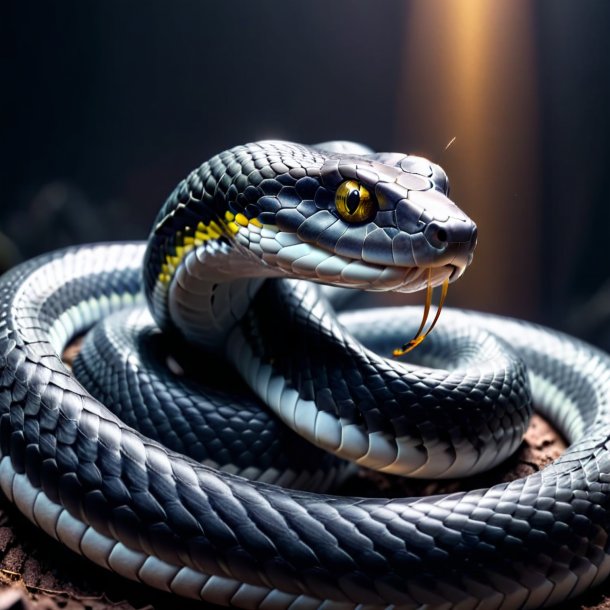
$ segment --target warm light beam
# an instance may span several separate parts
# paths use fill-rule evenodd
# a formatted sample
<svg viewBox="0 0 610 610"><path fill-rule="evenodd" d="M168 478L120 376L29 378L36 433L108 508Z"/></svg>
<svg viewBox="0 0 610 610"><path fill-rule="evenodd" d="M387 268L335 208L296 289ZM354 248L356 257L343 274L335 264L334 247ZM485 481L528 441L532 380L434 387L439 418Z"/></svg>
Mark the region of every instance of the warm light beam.
<svg viewBox="0 0 610 610"><path fill-rule="evenodd" d="M397 132L401 149L422 154L442 163L450 178L452 186L451 196L479 225L479 241L473 265L452 291L452 303L527 316L535 315L538 305L539 249L540 245L539 222L540 167L537 136L538 128L534 48L532 36L533 4L528 0L415 0L410 3L405 36L404 69L399 99Z"/></svg>

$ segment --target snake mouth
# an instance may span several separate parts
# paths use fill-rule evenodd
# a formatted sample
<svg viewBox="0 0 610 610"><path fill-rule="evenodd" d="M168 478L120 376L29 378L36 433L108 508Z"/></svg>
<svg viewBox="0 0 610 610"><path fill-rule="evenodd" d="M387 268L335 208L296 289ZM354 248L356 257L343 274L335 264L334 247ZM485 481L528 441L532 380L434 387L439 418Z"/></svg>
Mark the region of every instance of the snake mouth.
<svg viewBox="0 0 610 610"><path fill-rule="evenodd" d="M460 277L466 267L466 263L456 256L448 261L432 260L419 265L406 265L396 264L389 255L388 262L371 262L350 253L339 253L321 244L304 240L294 232L281 230L275 225L248 223L247 226L241 226L231 236L233 243L251 260L262 260L266 270L263 274L269 276L284 276L368 291L376 291L415 292L440 285L447 280L451 282ZM260 264L253 266L253 273L260 274ZM245 258L241 270L246 272Z"/></svg>
<svg viewBox="0 0 610 610"><path fill-rule="evenodd" d="M298 245L285 248L273 255L262 254L264 261L280 269L282 274L323 283L370 291L415 292L450 282L460 276L464 270L453 264L447 264L440 266L410 266L382 265L340 255L324 250L315 245L299 242Z"/></svg>

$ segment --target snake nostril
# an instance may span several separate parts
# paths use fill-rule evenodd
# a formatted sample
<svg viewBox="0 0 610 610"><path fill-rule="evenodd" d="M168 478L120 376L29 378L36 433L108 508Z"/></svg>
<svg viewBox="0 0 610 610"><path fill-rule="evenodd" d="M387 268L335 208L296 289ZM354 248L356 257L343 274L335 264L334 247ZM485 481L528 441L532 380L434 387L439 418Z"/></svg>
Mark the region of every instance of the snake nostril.
<svg viewBox="0 0 610 610"><path fill-rule="evenodd" d="M448 244L450 239L448 230L444 226L440 225L435 222L431 222L426 228L424 233L427 241L435 249L444 251Z"/></svg>

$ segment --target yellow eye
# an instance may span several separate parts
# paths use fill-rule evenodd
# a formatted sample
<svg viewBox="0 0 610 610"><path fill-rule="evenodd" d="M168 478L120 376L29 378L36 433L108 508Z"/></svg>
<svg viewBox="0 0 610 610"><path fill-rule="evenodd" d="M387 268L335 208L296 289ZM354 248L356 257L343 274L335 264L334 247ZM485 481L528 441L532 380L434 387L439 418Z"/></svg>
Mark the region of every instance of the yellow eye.
<svg viewBox="0 0 610 610"><path fill-rule="evenodd" d="M340 184L336 191L335 198L335 205L340 217L349 222L362 222L370 220L374 215L376 211L376 205L374 200L369 191L364 186L353 180L347 180Z"/></svg>

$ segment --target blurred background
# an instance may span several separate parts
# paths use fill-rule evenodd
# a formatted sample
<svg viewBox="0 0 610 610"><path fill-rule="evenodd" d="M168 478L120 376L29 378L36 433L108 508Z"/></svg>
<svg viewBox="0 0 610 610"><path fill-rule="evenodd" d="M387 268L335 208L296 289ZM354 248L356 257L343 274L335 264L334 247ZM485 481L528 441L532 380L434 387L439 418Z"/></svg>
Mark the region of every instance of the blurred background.
<svg viewBox="0 0 610 610"><path fill-rule="evenodd" d="M311 143L335 138L362 141L378 150L419 153L444 166L450 176L453 199L478 223L480 238L474 264L449 293L450 304L524 317L568 330L610 349L609 199L610 81L610 3L605 0L386 0L382 3L360 0L311 0L303 4L276 0L208 2L193 1L9 2L2 4L2 161L0 167L0 269L50 249L81 242L145 238L157 210L167 194L190 169L226 147L262 138L282 138Z"/></svg>

